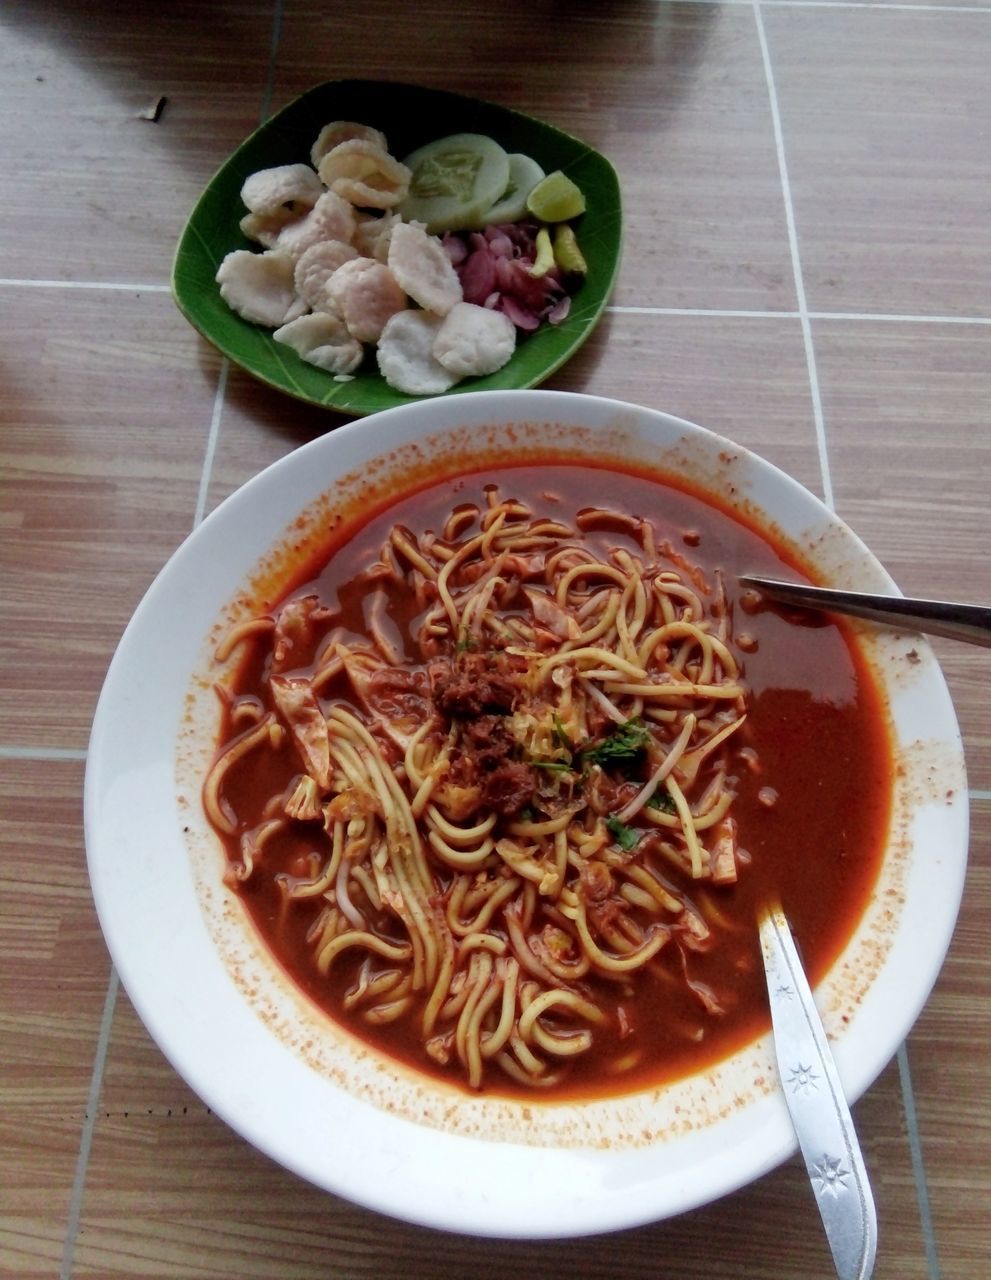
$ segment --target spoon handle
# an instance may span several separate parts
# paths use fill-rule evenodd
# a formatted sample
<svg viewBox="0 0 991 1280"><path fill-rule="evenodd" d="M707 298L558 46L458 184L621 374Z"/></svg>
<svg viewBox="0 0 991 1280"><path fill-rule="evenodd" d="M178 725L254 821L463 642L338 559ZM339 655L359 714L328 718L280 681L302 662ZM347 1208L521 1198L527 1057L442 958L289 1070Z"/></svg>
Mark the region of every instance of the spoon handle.
<svg viewBox="0 0 991 1280"><path fill-rule="evenodd" d="M771 1010L774 1042L781 1086L815 1195L839 1280L868 1280L873 1273L877 1242L877 1218L872 1192L853 1122L819 1016L785 916L779 907L771 907L760 918L760 938Z"/></svg>
<svg viewBox="0 0 991 1280"><path fill-rule="evenodd" d="M972 604L929 600L826 588L751 575L743 575L738 579L743 586L756 588L769 597L783 603L835 612L882 623L901 628L991 647L991 608Z"/></svg>

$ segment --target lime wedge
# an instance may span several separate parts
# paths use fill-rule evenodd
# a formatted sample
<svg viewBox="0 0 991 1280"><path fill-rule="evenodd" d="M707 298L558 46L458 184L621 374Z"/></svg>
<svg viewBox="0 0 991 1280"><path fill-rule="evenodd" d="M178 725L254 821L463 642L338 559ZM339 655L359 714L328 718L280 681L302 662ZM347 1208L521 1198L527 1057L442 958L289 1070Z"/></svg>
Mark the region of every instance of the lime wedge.
<svg viewBox="0 0 991 1280"><path fill-rule="evenodd" d="M527 200L527 210L542 222L553 223L563 222L578 216L585 211L586 204L584 195L575 183L559 170L547 175L532 189Z"/></svg>

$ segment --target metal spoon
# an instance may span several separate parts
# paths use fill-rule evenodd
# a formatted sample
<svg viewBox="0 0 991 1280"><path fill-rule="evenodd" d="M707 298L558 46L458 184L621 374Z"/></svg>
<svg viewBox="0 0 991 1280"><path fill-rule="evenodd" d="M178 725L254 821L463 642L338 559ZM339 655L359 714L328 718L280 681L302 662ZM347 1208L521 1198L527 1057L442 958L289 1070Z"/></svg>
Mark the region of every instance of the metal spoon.
<svg viewBox="0 0 991 1280"><path fill-rule="evenodd" d="M904 630L914 630L991 648L991 608L972 604L928 600L825 588L751 575L743 575L738 578L741 585L758 589L770 598L787 604L835 612L882 623Z"/></svg>
<svg viewBox="0 0 991 1280"><path fill-rule="evenodd" d="M772 1019L775 1053L783 1092L816 1199L839 1280L868 1280L873 1272L877 1243L876 1211L866 1169L851 1116L818 1012L786 919L779 906L771 906L761 916L759 928Z"/></svg>

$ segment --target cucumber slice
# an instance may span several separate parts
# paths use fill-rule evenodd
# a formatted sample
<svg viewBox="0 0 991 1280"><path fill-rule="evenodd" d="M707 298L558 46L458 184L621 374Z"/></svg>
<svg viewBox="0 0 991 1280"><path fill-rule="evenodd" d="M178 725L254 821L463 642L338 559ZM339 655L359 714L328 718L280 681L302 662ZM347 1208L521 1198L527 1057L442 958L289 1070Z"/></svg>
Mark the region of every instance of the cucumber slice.
<svg viewBox="0 0 991 1280"><path fill-rule="evenodd" d="M527 199L530 192L545 176L542 167L528 155L513 153L508 156L510 167L508 185L497 202L484 213L475 229L482 229L485 225L516 222L524 218L527 212Z"/></svg>
<svg viewBox="0 0 991 1280"><path fill-rule="evenodd" d="M406 157L403 163L411 170L409 193L398 208L403 220L423 222L429 234L464 229L476 224L481 215L498 200L508 185L510 173L509 157L500 145L485 135L462 133L443 138L427 144Z"/></svg>

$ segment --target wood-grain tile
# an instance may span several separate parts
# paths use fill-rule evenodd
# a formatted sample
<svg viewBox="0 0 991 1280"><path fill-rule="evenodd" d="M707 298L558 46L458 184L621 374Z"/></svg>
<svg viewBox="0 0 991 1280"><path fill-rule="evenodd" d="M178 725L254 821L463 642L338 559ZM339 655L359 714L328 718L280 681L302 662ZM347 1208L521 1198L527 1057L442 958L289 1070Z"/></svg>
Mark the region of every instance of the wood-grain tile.
<svg viewBox="0 0 991 1280"><path fill-rule="evenodd" d="M78 761L5 760L0 771L0 1164L0 1273L24 1280L55 1275L60 1261L110 965L90 896L82 840L81 792L83 765Z"/></svg>
<svg viewBox="0 0 991 1280"><path fill-rule="evenodd" d="M611 311L588 344L547 384L666 408L753 447L818 492L821 487L801 332L795 319L643 314L622 307L793 312L796 306L773 131L754 12L749 4L508 0L496 7L432 0L411 7L381 0L350 6L283 0L68 5L47 0L6 0L0 16L0 188L5 196L0 278L164 284L180 228L205 181L258 122L280 13L271 108L335 76L387 77L476 94L537 115L599 146L618 168L626 204L624 258ZM82 748L107 662L132 609L193 521L221 363L160 294L0 288L0 746ZM74 1279L392 1280L536 1275L550 1279L821 1280L832 1269L798 1160L718 1203L672 1221L604 1238L538 1243L463 1239L397 1223L304 1184L242 1141L177 1076L119 995L70 1270ZM773 62L809 307L817 311L991 316L988 27L987 0L877 4L767 4L761 11ZM81 760L0 760L0 1274L27 1280L58 1275L110 966L88 892L81 834ZM987 529L991 492L989 327L813 322L836 505L911 593L991 600ZM938 1266L929 1268L897 1066L892 1063L855 1109L880 1211L879 1280L975 1280L987 1271L991 1136L987 1119L991 800L973 804L971 858L963 906L942 974L909 1040L908 1058ZM344 421L281 397L231 369L206 507L271 461ZM991 795L991 707L984 650L936 643L962 721L972 786ZM157 125L137 118L161 94L169 100Z"/></svg>
<svg viewBox="0 0 991 1280"><path fill-rule="evenodd" d="M991 561L986 554L988 519L991 514L991 437L987 432L986 407L991 400L991 331L983 326L821 322L813 325L836 506L839 512L870 545L906 594L983 602L991 601ZM991 693L988 686L986 651L942 641L936 645L963 728L971 786L991 787Z"/></svg>
<svg viewBox="0 0 991 1280"><path fill-rule="evenodd" d="M0 341L6 373L0 393L0 522L0 693L4 706L0 744L85 747L95 702L111 655L129 617L161 566L191 529L219 365L176 310L168 295L80 290L0 289Z"/></svg>
<svg viewBox="0 0 991 1280"><path fill-rule="evenodd" d="M988 22L987 13L929 12L889 8L786 7L763 10L774 69L808 302L812 310L939 315L988 315L991 292L991 97L987 94Z"/></svg>
<svg viewBox="0 0 991 1280"><path fill-rule="evenodd" d="M991 1189L991 1121L987 1110L991 1091L991 1006L988 1001L991 979L988 939L991 928L991 802L983 800L973 803L970 863L957 927L940 978L910 1038L909 1048L921 1143L937 1243L947 1276L974 1277L984 1274L988 1258L986 1215Z"/></svg>
<svg viewBox="0 0 991 1280"><path fill-rule="evenodd" d="M822 490L801 332L797 321L770 319L756 321L719 317L646 315L610 312L575 356L545 384L546 388L593 394L633 402L687 418L765 456L818 494ZM289 400L232 369L212 473L208 505L213 506L251 476L302 443L343 424L347 419ZM375 430L373 421L367 420L356 429Z"/></svg>
<svg viewBox="0 0 991 1280"><path fill-rule="evenodd" d="M629 400L692 421L758 453L786 471L819 495L822 488L804 349L798 321L766 318L756 321L714 316L640 315L620 312L611 314L572 361L563 367L550 384L561 389Z"/></svg>
<svg viewBox="0 0 991 1280"><path fill-rule="evenodd" d="M4 235L0 241L0 277L165 282L181 228L203 186L231 150L256 126L267 76L272 34L272 4L265 2L157 5L146 0L127 5L95 0L83 6L12 0L4 5L0 41L0 174L4 174ZM157 124L138 118L161 95L168 100Z"/></svg>
<svg viewBox="0 0 991 1280"><path fill-rule="evenodd" d="M797 1158L752 1186L713 1205L671 1221L606 1237L548 1242L511 1242L452 1237L385 1218L307 1185L248 1146L199 1102L152 1045L123 995L117 1009L91 1155L73 1272L76 1277L195 1277L222 1274L264 1278L277 1272L281 1280L416 1276L425 1280L451 1280L468 1275L491 1277L522 1273L563 1280L577 1273L592 1280L657 1276L659 1258L678 1258L677 1274L685 1280L817 1280L828 1272L829 1257L803 1167ZM905 1138L897 1070L891 1066L855 1110L885 1230L876 1280L924 1280L927 1274L908 1145Z"/></svg>
<svg viewBox="0 0 991 1280"><path fill-rule="evenodd" d="M627 243L615 300L623 303L710 308L791 309L796 305L765 79L753 16L748 9L716 4L660 4L639 0L605 6L585 1L562 8L545 0L507 0L495 13L481 6L455 6L440 0L418 5L415 24L390 0L373 0L347 12L303 0L287 0L274 87L276 108L320 81L350 77L408 81L479 96L547 120L604 152L617 168L622 188Z"/></svg>

